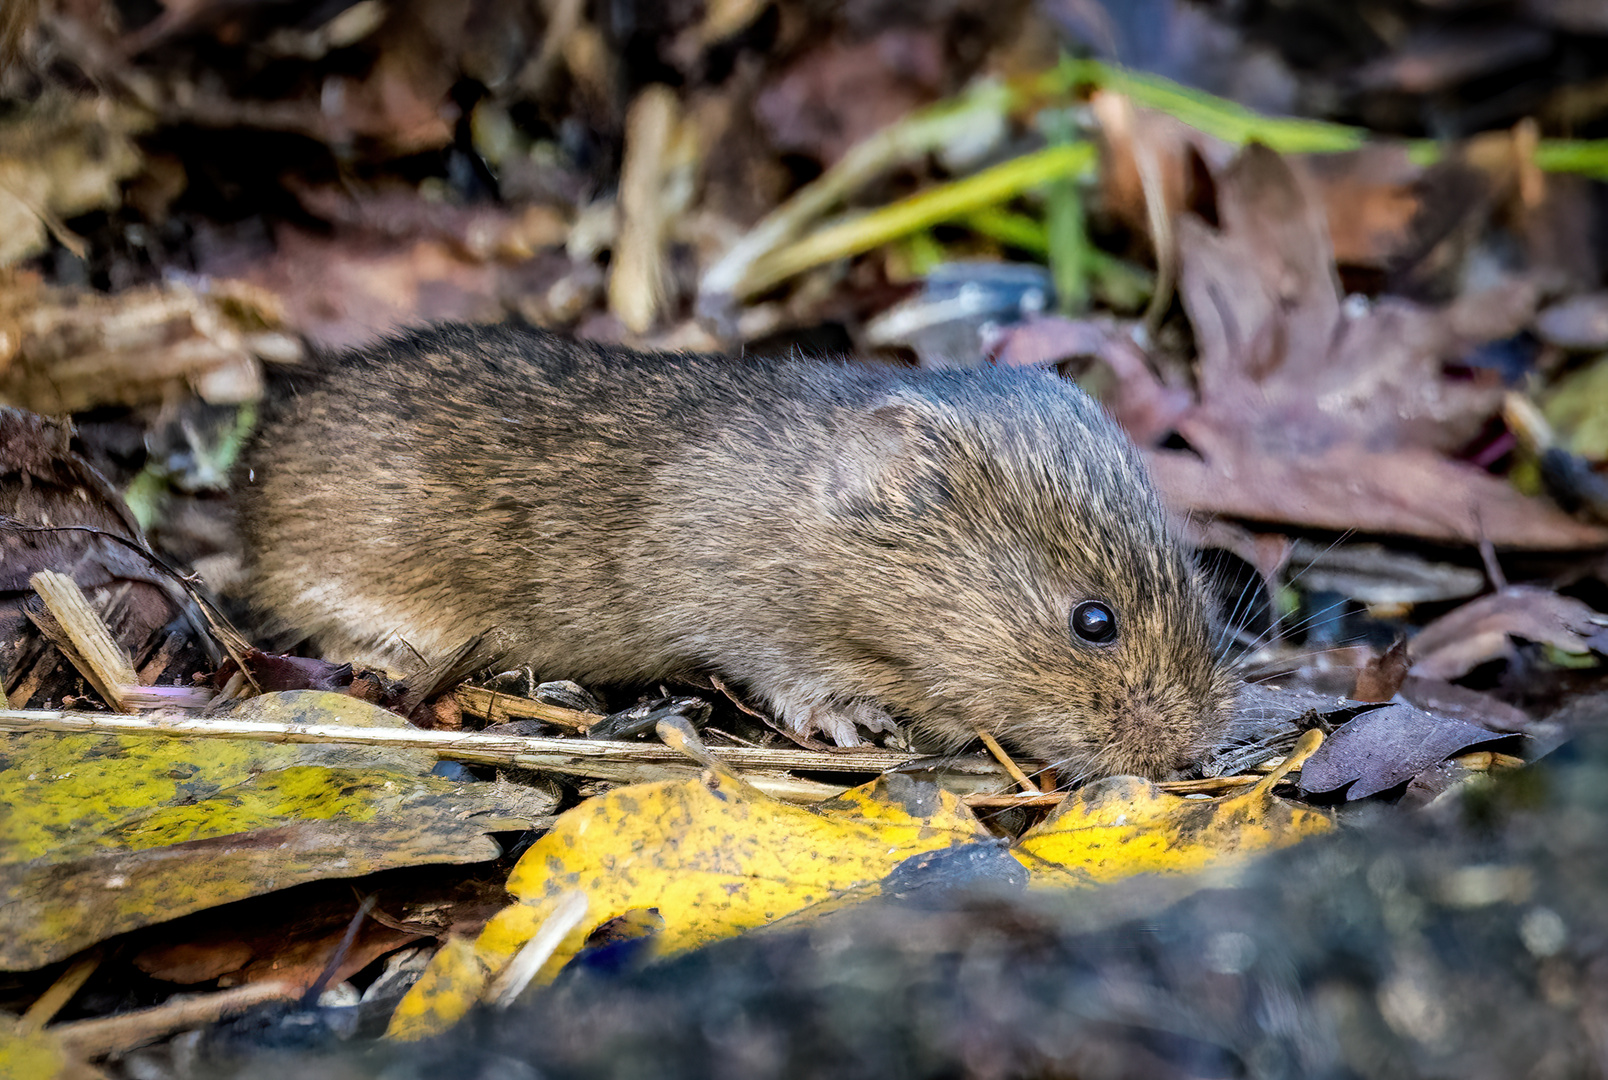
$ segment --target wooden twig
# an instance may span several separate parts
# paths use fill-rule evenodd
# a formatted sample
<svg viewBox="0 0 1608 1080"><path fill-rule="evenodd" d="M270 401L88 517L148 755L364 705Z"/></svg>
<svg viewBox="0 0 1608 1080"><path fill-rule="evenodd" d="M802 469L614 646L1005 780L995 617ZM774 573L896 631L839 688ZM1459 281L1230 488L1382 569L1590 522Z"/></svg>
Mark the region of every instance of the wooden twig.
<svg viewBox="0 0 1608 1080"><path fill-rule="evenodd" d="M485 719L490 723L502 723L517 719L534 719L584 733L591 725L604 718L603 714L571 709L523 697L471 686L460 686L454 690L454 695L465 714Z"/></svg>
<svg viewBox="0 0 1608 1080"><path fill-rule="evenodd" d="M443 757L472 763L541 770L622 782L685 778L699 775L701 767L661 743L490 735L482 733L429 731L410 727L381 728L346 725L316 725L234 720L224 717L201 718L169 709L135 716L33 710L0 710L0 731L225 738L282 743L334 743L428 749ZM791 770L838 774L873 775L910 762L909 754L871 749L825 752L785 749L724 748L718 757L755 788L779 798L803 802L837 795L843 788L778 774ZM971 791L976 785L976 775L965 777Z"/></svg>
<svg viewBox="0 0 1608 1080"><path fill-rule="evenodd" d="M426 749L461 760L526 768L559 768L614 761L683 762L688 759L659 743L492 735L476 732L438 732L409 727L383 728L330 724L301 724L235 720L224 717L200 718L166 709L133 717L45 710L0 710L0 730L222 738L285 743L336 743ZM833 752L814 752L798 750L730 748L720 754L729 766L848 773L876 773L907 763L910 754L870 749Z"/></svg>
<svg viewBox="0 0 1608 1080"><path fill-rule="evenodd" d="M974 728L975 733L994 757L1027 793L1040 794L1040 788L1013 760L996 738L979 726Z"/></svg>
<svg viewBox="0 0 1608 1080"><path fill-rule="evenodd" d="M113 710L124 713L133 711L125 696L125 688L138 685L138 678L130 660L116 642L73 579L53 571L41 571L30 578L30 585L40 597L66 640L52 638L66 656Z"/></svg>
<svg viewBox="0 0 1608 1080"><path fill-rule="evenodd" d="M104 1018L76 1021L47 1028L73 1051L87 1058L101 1057L114 1052L130 1050L155 1041L175 1032L217 1022L269 1001L297 999L301 991L293 983L282 981L253 983L201 997L168 1002L158 1006Z"/></svg>
<svg viewBox="0 0 1608 1080"><path fill-rule="evenodd" d="M589 904L587 895L579 890L569 890L559 895L547 917L537 931L515 955L491 983L483 997L498 1009L506 1009L514 1003L565 938L585 917Z"/></svg>
<svg viewBox="0 0 1608 1080"><path fill-rule="evenodd" d="M37 999L31 1004L18 1023L17 1033L26 1035L43 1028L71 999L101 964L103 957L102 948L96 947L84 953Z"/></svg>

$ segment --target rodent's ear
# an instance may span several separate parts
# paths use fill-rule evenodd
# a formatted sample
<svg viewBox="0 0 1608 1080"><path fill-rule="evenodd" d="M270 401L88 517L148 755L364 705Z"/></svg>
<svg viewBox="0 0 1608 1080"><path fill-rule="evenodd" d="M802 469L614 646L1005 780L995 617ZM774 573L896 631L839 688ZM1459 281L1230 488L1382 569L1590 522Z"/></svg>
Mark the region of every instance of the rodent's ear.
<svg viewBox="0 0 1608 1080"><path fill-rule="evenodd" d="M853 419L829 460L820 490L823 507L829 515L866 521L902 519L919 516L947 503L952 496L938 454L940 447L931 417L926 416L918 403L901 401L886 403Z"/></svg>

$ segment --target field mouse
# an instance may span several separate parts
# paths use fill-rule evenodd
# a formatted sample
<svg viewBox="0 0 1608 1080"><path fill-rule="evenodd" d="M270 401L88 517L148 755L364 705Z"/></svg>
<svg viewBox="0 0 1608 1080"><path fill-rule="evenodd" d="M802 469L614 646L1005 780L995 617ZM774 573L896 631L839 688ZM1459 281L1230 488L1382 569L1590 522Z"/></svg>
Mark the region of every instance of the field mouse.
<svg viewBox="0 0 1608 1080"><path fill-rule="evenodd" d="M313 384L272 411L243 460L242 511L252 600L278 635L312 639L327 657L405 671L487 632L487 662L531 665L540 678L619 686L704 671L734 683L796 733L822 732L844 746L900 717L959 745L981 728L1072 777L1128 772L1158 777L1186 763L1217 734L1232 708L1232 680L1213 656L1204 593L1131 444L1089 397L1050 373L988 369L925 371L835 362L642 353L525 328L447 325L409 333L333 360Z"/></svg>

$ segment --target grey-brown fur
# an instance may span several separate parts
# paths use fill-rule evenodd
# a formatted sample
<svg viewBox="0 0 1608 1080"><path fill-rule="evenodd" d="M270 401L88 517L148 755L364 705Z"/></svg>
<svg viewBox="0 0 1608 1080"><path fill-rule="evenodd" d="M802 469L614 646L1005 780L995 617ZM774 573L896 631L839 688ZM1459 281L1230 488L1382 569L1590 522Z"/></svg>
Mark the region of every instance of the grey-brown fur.
<svg viewBox="0 0 1608 1080"><path fill-rule="evenodd" d="M440 326L349 356L266 425L246 459L243 512L256 601L278 631L313 638L328 656L408 669L489 629L495 660L532 665L539 676L604 686L707 671L738 684L792 727L852 742L855 728L904 717L959 743L979 724L1019 748L1071 771L1163 773L1188 760L1227 717L1232 683L1213 659L1203 597L1134 450L1097 406L1068 383L1046 374L989 370L924 372L836 363L643 354L522 329ZM1119 640L1103 647L1076 640L1067 624L1072 606L1093 597L1116 609Z"/></svg>

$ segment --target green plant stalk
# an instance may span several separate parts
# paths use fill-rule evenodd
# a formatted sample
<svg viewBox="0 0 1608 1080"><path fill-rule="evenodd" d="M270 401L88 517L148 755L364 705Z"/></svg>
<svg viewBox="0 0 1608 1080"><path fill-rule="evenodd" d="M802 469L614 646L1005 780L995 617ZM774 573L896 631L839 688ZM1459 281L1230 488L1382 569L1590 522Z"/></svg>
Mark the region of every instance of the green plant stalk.
<svg viewBox="0 0 1608 1080"><path fill-rule="evenodd" d="M1371 138L1366 129L1322 121L1269 117L1237 104L1148 73L1126 71L1095 60L1067 60L1039 81L1036 92L1058 98L1080 86L1102 86L1127 95L1137 104L1160 111L1209 135L1235 145L1257 140L1282 153L1333 153L1357 149ZM1608 180L1608 140L1541 139L1535 150L1533 161L1544 172L1573 173ZM1433 164L1444 156L1447 146L1436 141L1419 139L1406 142L1410 160L1419 165Z"/></svg>
<svg viewBox="0 0 1608 1080"><path fill-rule="evenodd" d="M756 295L800 272L834 260L860 254L921 229L959 219L982 208L1000 204L1025 191L1062 178L1089 176L1096 165L1096 150L1091 143L1050 147L989 168L968 177L930 188L889 205L817 231L753 263L740 295Z"/></svg>
<svg viewBox="0 0 1608 1080"><path fill-rule="evenodd" d="M901 241L908 264L910 273L918 277L924 277L936 267L947 261L947 253L943 245L929 230L923 229L912 233Z"/></svg>
<svg viewBox="0 0 1608 1080"><path fill-rule="evenodd" d="M1068 316L1076 315L1087 309L1089 299L1090 245L1086 233L1083 207L1076 179L1063 177L1048 183L1045 197L1045 218L1048 243L1048 262L1055 289L1058 312ZM1072 119L1065 110L1049 109L1040 114L1040 125L1052 146L1074 146L1076 139Z"/></svg>
<svg viewBox="0 0 1608 1080"><path fill-rule="evenodd" d="M698 290L703 297L711 300L726 296L742 299L770 286L754 286L751 274L755 266L867 183L892 168L915 160L983 130L1001 126L1017 94L999 81L985 80L971 86L956 99L926 108L882 129L851 149L835 166L796 193L752 229L705 273Z"/></svg>
<svg viewBox="0 0 1608 1080"><path fill-rule="evenodd" d="M1026 214L991 206L982 208L958 219L959 223L981 236L1040 257L1047 257L1049 252L1048 232L1042 222Z"/></svg>

